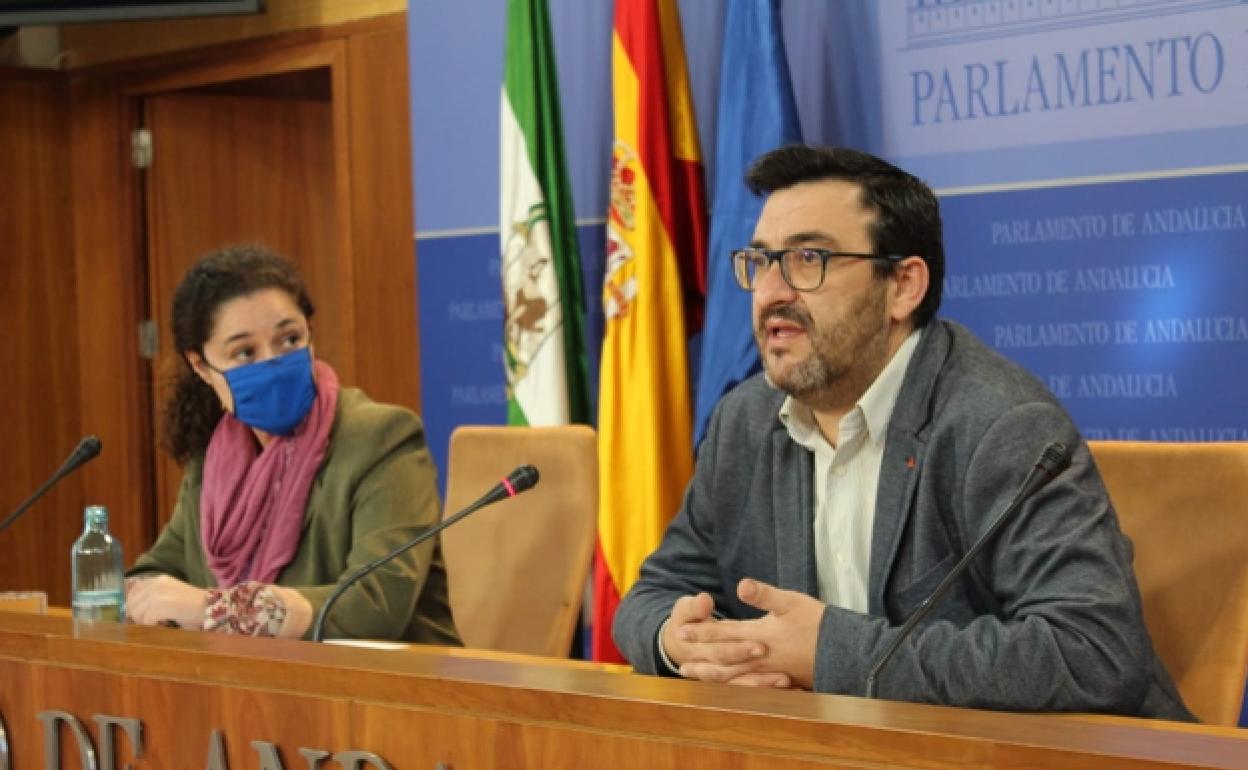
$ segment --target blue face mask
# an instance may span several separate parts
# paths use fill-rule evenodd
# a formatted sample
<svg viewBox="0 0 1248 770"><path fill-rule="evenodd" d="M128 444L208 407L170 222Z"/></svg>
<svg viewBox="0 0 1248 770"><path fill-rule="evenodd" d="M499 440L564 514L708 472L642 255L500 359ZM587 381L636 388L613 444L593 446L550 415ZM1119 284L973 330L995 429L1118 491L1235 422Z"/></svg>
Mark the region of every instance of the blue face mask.
<svg viewBox="0 0 1248 770"><path fill-rule="evenodd" d="M271 434L284 436L290 434L310 411L316 396L316 389L312 374L312 358L310 348L305 347L277 357L236 367L223 372L234 401L234 416L249 427Z"/></svg>

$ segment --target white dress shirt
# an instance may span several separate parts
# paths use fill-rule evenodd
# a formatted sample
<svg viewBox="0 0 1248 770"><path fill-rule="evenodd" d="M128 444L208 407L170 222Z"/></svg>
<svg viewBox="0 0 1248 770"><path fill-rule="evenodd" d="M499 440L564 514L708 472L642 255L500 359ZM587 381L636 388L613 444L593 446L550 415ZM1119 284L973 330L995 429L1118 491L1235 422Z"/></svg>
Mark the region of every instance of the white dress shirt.
<svg viewBox="0 0 1248 770"><path fill-rule="evenodd" d="M835 447L824 438L811 410L790 396L783 401L779 415L793 440L814 453L814 543L820 599L826 603L860 613L867 612L871 545L877 493L888 423L900 391L906 369L917 345L920 334L917 330L910 334L876 379L839 423Z"/></svg>

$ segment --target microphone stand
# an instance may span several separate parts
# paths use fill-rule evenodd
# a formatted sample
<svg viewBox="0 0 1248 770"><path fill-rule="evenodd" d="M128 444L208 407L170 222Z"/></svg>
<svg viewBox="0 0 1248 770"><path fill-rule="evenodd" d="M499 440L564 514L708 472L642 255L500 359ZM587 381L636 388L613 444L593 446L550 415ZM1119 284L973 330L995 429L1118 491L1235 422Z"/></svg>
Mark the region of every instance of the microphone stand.
<svg viewBox="0 0 1248 770"><path fill-rule="evenodd" d="M896 653L918 624L924 619L957 579L962 575L973 560L1035 492L1070 465L1070 451L1061 443L1055 442L1048 445L1013 500L942 580L935 590L924 600L918 609L903 625L884 652L870 670L866 681L865 696L870 699L875 697L878 675Z"/></svg>
<svg viewBox="0 0 1248 770"><path fill-rule="evenodd" d="M56 472L38 488L9 515L0 524L0 533L10 526L52 487L64 477L99 454L102 447L100 440L94 435L84 438Z"/></svg>
<svg viewBox="0 0 1248 770"><path fill-rule="evenodd" d="M379 567L427 540L472 513L505 498L512 497L533 487L538 482L538 470L530 465L522 465L482 497L461 511L422 532L413 539L358 569L336 587L322 606L316 617L313 628L312 641L317 642L323 641L324 626L330 610L345 591L359 580Z"/></svg>

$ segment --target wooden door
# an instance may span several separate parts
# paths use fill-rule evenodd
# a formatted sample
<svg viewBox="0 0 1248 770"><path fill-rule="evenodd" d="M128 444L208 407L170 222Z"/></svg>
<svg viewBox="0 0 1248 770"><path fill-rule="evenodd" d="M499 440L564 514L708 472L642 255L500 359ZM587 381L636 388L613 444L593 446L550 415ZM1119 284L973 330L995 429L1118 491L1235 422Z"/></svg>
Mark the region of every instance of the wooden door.
<svg viewBox="0 0 1248 770"><path fill-rule="evenodd" d="M177 370L177 351L173 350L170 318L173 292L187 268L202 254L228 244L260 243L285 255L298 265L317 309L312 324L316 354L334 365L345 382L353 380L353 360L348 351L352 327L348 260L341 253L338 167L329 68L320 68L146 96L143 100L144 124L151 133L152 157L144 188L150 317L158 324L159 351L152 367L153 422L159 432L159 414ZM171 514L182 472L163 451L154 467L158 525L162 527Z"/></svg>

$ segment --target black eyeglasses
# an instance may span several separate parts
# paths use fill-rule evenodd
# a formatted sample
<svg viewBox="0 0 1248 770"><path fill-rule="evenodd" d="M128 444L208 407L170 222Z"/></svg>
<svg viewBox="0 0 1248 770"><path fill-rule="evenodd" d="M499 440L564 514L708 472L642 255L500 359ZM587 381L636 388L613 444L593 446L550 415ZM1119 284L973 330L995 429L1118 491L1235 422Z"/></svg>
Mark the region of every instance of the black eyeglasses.
<svg viewBox="0 0 1248 770"><path fill-rule="evenodd" d="M895 263L905 258L897 255L880 255L865 253L838 252L819 248L801 248L779 249L746 248L731 252L734 274L740 287L748 291L754 290L759 276L774 262L779 262L782 277L788 285L797 291L814 291L821 286L826 276L828 263L833 260L850 259L865 259Z"/></svg>

